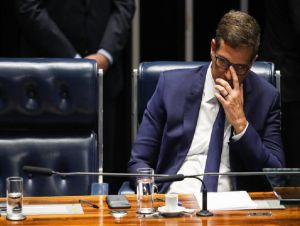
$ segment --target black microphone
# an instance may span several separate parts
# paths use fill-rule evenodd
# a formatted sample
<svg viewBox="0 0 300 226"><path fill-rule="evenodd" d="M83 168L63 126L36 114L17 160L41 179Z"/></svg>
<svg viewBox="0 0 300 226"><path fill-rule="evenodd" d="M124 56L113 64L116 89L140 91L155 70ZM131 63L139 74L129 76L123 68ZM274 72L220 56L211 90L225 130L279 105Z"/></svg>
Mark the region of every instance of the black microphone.
<svg viewBox="0 0 300 226"><path fill-rule="evenodd" d="M170 182L180 181L184 180L185 176L182 174L175 174L177 175L172 175L163 177L159 177L155 178L155 182L157 183L161 183Z"/></svg>
<svg viewBox="0 0 300 226"><path fill-rule="evenodd" d="M57 175L65 177L68 176L74 176L93 175L101 176L120 177L130 177L149 176L162 178L167 177L173 177L173 175L163 174L150 174L152 175L147 174L129 173L115 173L105 172L107 173L101 172L67 172L69 173L63 172L58 172L53 170L49 168L33 166L26 166L26 165L22 168L24 172L34 174L38 174L48 176Z"/></svg>
<svg viewBox="0 0 300 226"><path fill-rule="evenodd" d="M174 175L163 177L161 177L155 178L155 182L158 183L170 182L181 181L185 179L186 178L192 178L197 179L201 182L203 187L202 192L202 208L199 212L195 213L199 216L213 216L213 213L208 210L207 207L207 189L203 180L198 177L198 175L188 175L186 176L182 174L176 174L178 175Z"/></svg>
<svg viewBox="0 0 300 226"><path fill-rule="evenodd" d="M23 171L27 173L31 173L43 175L50 176L56 173L54 172L56 171L51 170L53 169L40 167L32 166L23 166Z"/></svg>
<svg viewBox="0 0 300 226"><path fill-rule="evenodd" d="M159 174L152 174L151 176L156 177L155 181L159 183L178 181L180 181L187 177L193 178L206 175L215 176L223 175L228 176L246 176L269 175L289 175L300 174L300 171L296 171L289 168L288 167L286 171L276 171L272 168L265 168L263 172L232 172L220 173L216 172L208 173L203 173L191 175L175 174L177 175ZM117 177L130 177L145 176L149 176L149 174L126 173L112 173L106 172L108 173L98 172L70 172L68 173L55 171L49 168L33 166L26 166L26 165L22 168L24 172L43 175L50 176L54 174L61 176L69 176L92 175L99 175ZM274 171L268 171L272 169ZM282 168L277 168L279 170Z"/></svg>
<svg viewBox="0 0 300 226"><path fill-rule="evenodd" d="M66 176L99 175L107 176L120 177L132 177L145 176L149 176L149 174L144 174L122 173L111 173L89 172L75 172L67 173L57 172L49 168L40 167L32 166L23 166L23 171L27 173L38 174L48 176L55 175ZM197 179L201 181L203 185L202 196L202 210L197 213L198 216L212 216L213 214L209 211L207 209L207 190L205 185L203 181L199 177L191 175L192 176L185 176L182 174L171 175L161 174L152 174L151 176L155 177L155 182L158 183L172 182L177 181L181 181L185 179L186 178L193 178Z"/></svg>
<svg viewBox="0 0 300 226"><path fill-rule="evenodd" d="M197 179L201 181L203 187L202 192L202 209L196 214L199 216L212 216L213 214L207 210L207 190L205 184L202 179L199 178L199 176L209 175L210 176L217 176L221 175L230 176L251 176L266 175L264 176L271 175L286 175L293 174L291 175L300 174L300 170L295 170L288 168L284 171L278 171L282 168L274 171L274 168L265 168L263 172L259 171L260 172L232 172L218 173L220 172L203 173L192 175L187 175L179 174L175 175L161 174L151 174L151 176L155 178L155 182L159 183L181 181L187 178L193 178ZM23 166L23 171L34 174L39 174L49 176L53 175L66 176L72 176L95 175L101 176L120 177L133 177L146 176L150 176L149 174L127 173L119 173L87 172L71 172L67 173L55 171L49 168L40 167L32 166Z"/></svg>

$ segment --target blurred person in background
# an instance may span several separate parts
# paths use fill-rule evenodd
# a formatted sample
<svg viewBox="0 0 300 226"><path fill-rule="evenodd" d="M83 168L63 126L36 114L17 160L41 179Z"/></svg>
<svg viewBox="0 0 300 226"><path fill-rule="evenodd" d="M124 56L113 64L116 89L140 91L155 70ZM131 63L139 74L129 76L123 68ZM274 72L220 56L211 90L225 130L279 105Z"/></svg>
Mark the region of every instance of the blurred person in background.
<svg viewBox="0 0 300 226"><path fill-rule="evenodd" d="M131 23L134 14L135 8L134 0L15 0L15 6L18 19L20 26L20 43L19 45L21 57L48 57L71 58L86 58L96 60L98 68L104 69L104 103L103 107L104 111L103 120L104 126L103 131L104 141L104 171L114 172L118 170L116 162L117 151L115 145L118 141L116 133L118 129L117 113L117 99L123 89L124 81L122 58L122 53L130 35Z"/></svg>
<svg viewBox="0 0 300 226"><path fill-rule="evenodd" d="M266 21L261 54L260 59L274 62L275 64L276 70L280 70L281 76L282 115L282 135L283 145L286 156L286 167L300 167L299 131L300 125L300 95L299 91L300 87L300 47L299 43L300 37L300 1L294 0L282 0L270 1L266 0Z"/></svg>

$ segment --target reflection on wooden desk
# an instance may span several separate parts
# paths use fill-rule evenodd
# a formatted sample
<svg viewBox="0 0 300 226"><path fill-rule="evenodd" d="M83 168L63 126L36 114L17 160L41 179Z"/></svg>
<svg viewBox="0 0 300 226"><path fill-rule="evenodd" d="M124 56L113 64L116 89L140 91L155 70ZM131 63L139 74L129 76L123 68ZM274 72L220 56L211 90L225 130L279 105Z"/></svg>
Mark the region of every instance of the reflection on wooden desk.
<svg viewBox="0 0 300 226"><path fill-rule="evenodd" d="M0 225L31 225L48 226L53 225L57 226L62 225L76 226L85 225L92 226L97 225L97 226L118 224L127 225L163 225L167 226L186 225L255 225L262 225L266 224L271 225L299 225L300 219L300 205L286 206L286 209L282 210L246 210L224 211L213 211L215 216L209 217L199 217L193 214L188 213L175 217L162 217L157 215L150 218L141 216L136 213L136 197L133 195L129 195L128 198L133 208L127 209L127 214L123 214L122 218L116 218L112 216L111 211L108 207L105 200L105 196L80 196L58 197L24 197L24 204L68 204L77 203L80 198L99 206L99 210L88 205L83 205L84 214L66 215L33 215L27 216L26 220L21 222L15 222L7 221L4 216L1 216L0 221ZM198 208L197 202L193 195L179 195L179 200L185 208L194 209ZM255 199L275 198L273 193L250 193L251 197ZM159 200L155 202L155 207L163 206L164 202ZM163 195L157 195L158 198L163 198ZM1 197L0 201L5 201L5 199ZM267 212L269 214L263 214Z"/></svg>

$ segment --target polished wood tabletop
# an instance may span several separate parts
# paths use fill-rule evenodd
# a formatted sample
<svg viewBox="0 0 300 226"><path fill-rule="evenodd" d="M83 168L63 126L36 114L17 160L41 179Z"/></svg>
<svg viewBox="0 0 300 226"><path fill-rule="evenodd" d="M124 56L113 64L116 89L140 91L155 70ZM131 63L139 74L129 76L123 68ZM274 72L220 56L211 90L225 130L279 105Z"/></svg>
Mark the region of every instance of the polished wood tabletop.
<svg viewBox="0 0 300 226"><path fill-rule="evenodd" d="M105 201L106 196L66 196L62 197L58 196L52 197L24 197L24 204L71 204L78 203L80 199L92 202L100 207L99 209L91 207L82 203L84 214L54 215L32 215L26 216L26 219L22 221L12 221L6 220L5 216L1 216L0 221L0 225L15 225L58 226L62 225L77 226L92 226L113 225L117 224L124 225L163 225L167 226L188 225L269 225L300 225L300 206L292 205L288 206L284 209L270 210L251 210L219 211L212 211L215 215L211 217L200 217L192 213L188 213L175 217L163 217L159 215L150 218L136 213L136 197L133 195L127 195L132 206L124 217L120 218L115 218L111 215L111 211L108 207ZM189 208L198 209L198 205L196 200L193 195L179 195L179 200L185 208ZM274 193L249 193L253 199L260 199L275 198ZM164 206L163 199L164 195L156 195L155 207ZM258 213L263 213L267 212L268 216L262 216L259 214L255 216L248 216L253 212ZM2 197L0 201L6 201Z"/></svg>

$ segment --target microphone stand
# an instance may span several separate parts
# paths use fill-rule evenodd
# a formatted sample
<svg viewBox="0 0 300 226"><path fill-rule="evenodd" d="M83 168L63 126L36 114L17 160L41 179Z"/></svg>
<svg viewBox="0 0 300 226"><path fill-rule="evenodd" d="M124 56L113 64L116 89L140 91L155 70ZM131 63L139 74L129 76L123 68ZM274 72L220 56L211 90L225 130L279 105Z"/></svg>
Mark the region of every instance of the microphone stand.
<svg viewBox="0 0 300 226"><path fill-rule="evenodd" d="M203 181L203 180L196 176L186 176L186 178L193 178L197 179L201 182L203 187L202 192L202 209L198 212L195 214L198 216L204 217L213 216L213 213L208 210L207 207L207 189L204 182Z"/></svg>
<svg viewBox="0 0 300 226"><path fill-rule="evenodd" d="M183 174L176 174L178 175L173 175L165 177L161 177L155 178L155 182L162 183L168 182L181 181L185 179L186 178L192 178L197 179L201 182L203 187L202 192L202 210L201 210L198 212L197 213L198 216L213 216L213 212L212 214L207 208L207 189L205 185L205 184L201 178L199 178L199 175L188 175L184 176Z"/></svg>

